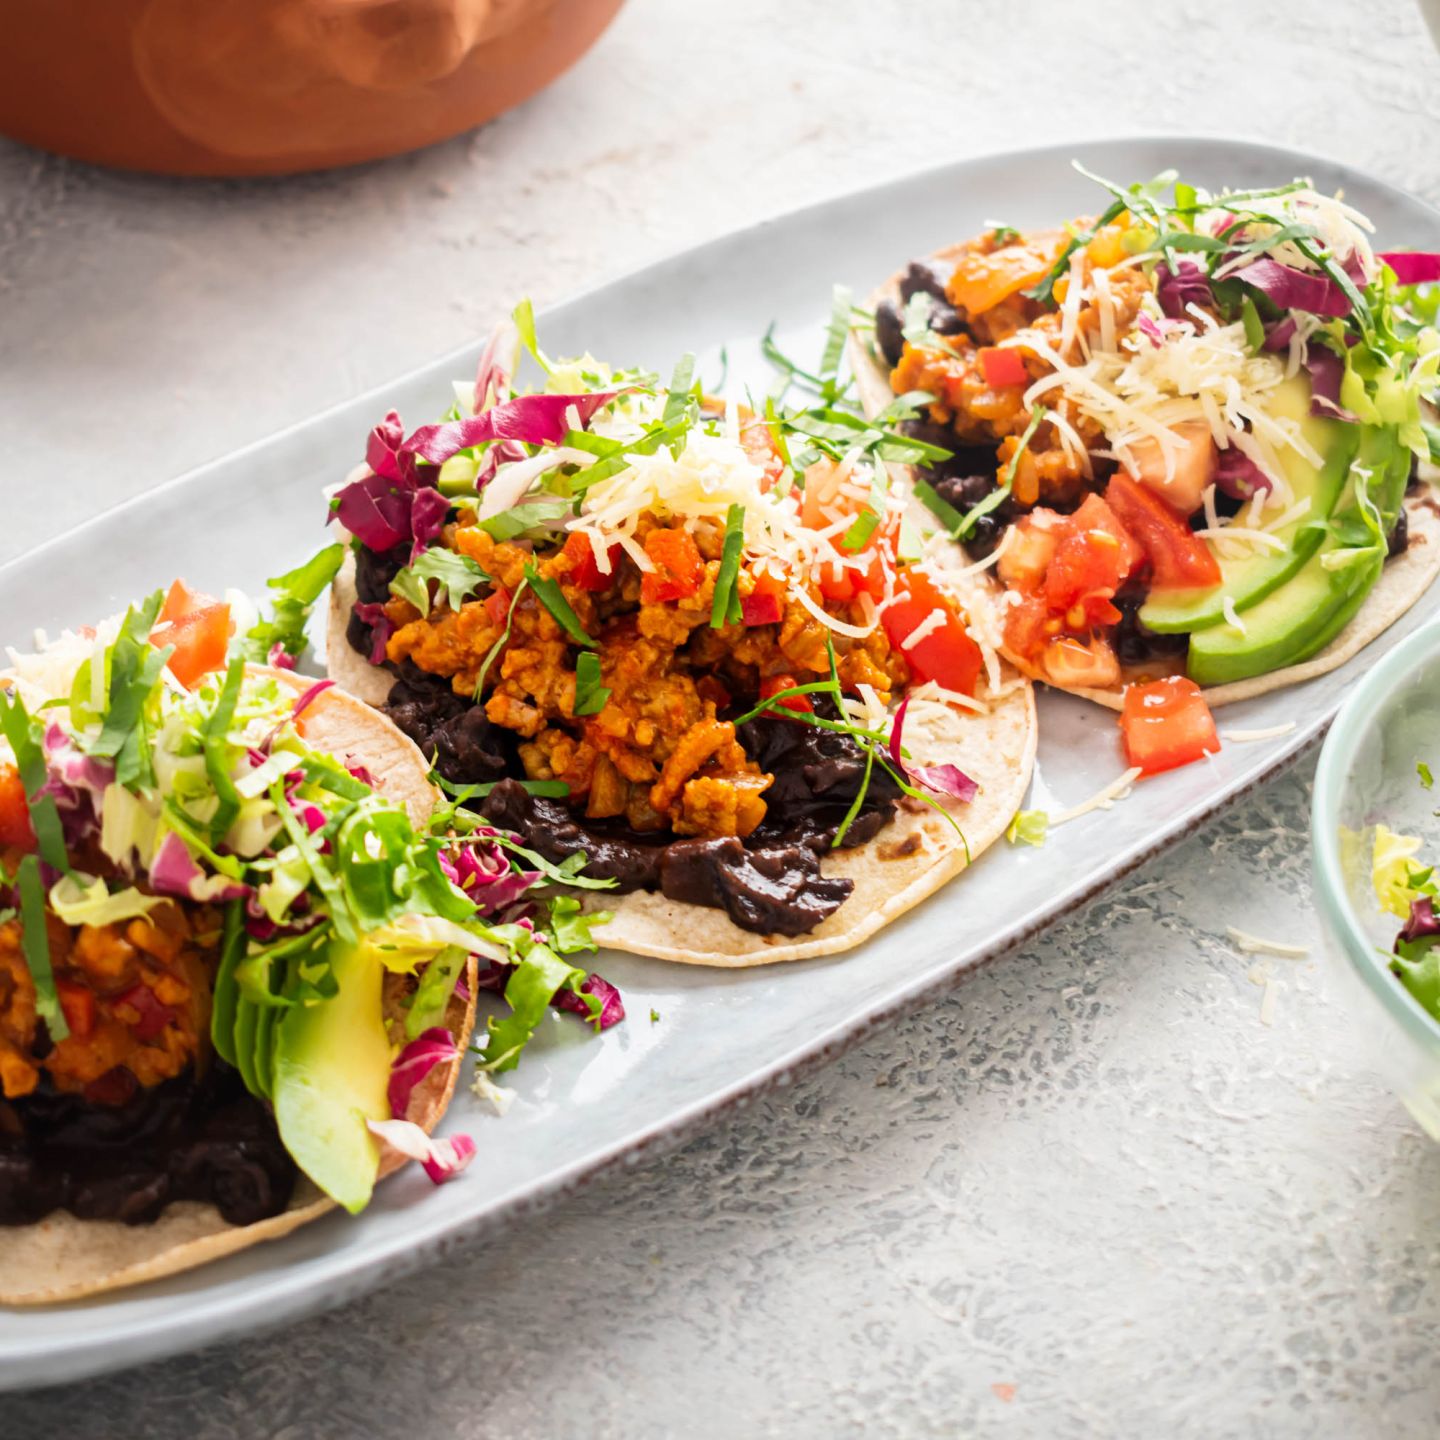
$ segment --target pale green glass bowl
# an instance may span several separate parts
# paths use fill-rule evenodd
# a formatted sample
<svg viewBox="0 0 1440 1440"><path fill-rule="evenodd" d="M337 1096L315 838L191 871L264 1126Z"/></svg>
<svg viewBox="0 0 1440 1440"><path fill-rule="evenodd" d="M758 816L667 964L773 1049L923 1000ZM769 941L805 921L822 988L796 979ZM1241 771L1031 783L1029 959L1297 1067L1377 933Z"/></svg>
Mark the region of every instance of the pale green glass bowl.
<svg viewBox="0 0 1440 1440"><path fill-rule="evenodd" d="M1332 952L1348 976L1357 1025L1369 1034L1374 1062L1412 1114L1434 1139L1440 1140L1440 1024L1413 999L1389 969L1386 958L1402 922L1378 906L1371 882L1371 856L1376 823L1422 839L1421 862L1440 862L1440 786L1427 791L1416 772L1422 760L1440 777L1440 622L1429 623L1400 643L1356 684L1332 726L1319 758L1312 808L1312 850L1317 897Z"/></svg>

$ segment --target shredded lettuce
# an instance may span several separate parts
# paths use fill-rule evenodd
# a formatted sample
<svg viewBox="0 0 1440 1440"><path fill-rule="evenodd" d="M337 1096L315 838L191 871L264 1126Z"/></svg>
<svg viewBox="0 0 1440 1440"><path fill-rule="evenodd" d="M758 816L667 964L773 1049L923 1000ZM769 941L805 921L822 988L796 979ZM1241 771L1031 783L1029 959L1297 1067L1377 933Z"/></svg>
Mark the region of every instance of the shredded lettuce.
<svg viewBox="0 0 1440 1440"><path fill-rule="evenodd" d="M1402 918L1408 918L1412 901L1423 892L1418 887L1429 881L1430 869L1411 863L1422 847L1420 838L1396 833L1382 823L1376 825L1373 844L1371 873L1373 887L1378 901L1389 912Z"/></svg>
<svg viewBox="0 0 1440 1440"><path fill-rule="evenodd" d="M299 567L266 581L271 594L269 619L257 622L246 634L240 646L245 658L257 663L275 662L278 650L293 659L303 656L306 646L305 629L315 603L334 578L344 560L345 546L338 542L323 548Z"/></svg>
<svg viewBox="0 0 1440 1440"><path fill-rule="evenodd" d="M132 886L111 893L104 878L82 877L73 872L63 876L51 886L48 897L49 906L64 923L71 926L86 925L102 926L144 916L157 906L165 902L162 896L145 894Z"/></svg>

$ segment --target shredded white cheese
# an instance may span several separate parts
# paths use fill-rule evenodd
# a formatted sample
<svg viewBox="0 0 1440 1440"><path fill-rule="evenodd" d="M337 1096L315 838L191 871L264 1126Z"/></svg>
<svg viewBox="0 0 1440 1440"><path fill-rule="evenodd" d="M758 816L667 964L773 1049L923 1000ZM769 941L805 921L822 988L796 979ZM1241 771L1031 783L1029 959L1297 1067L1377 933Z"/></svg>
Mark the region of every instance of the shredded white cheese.
<svg viewBox="0 0 1440 1440"><path fill-rule="evenodd" d="M1067 823L1097 809L1110 809L1116 801L1126 798L1133 784L1144 773L1140 767L1132 767L1089 799L1078 805L1049 816L1049 824L1051 828Z"/></svg>
<svg viewBox="0 0 1440 1440"><path fill-rule="evenodd" d="M1253 743L1281 737L1296 730L1296 722L1292 721L1278 726L1251 730L1239 729L1230 729L1220 732L1222 741L1226 743Z"/></svg>
<svg viewBox="0 0 1440 1440"><path fill-rule="evenodd" d="M1255 936L1234 927L1227 927L1227 935L1236 948L1244 954L1264 954L1293 959L1304 958L1310 954L1308 947L1291 945Z"/></svg>

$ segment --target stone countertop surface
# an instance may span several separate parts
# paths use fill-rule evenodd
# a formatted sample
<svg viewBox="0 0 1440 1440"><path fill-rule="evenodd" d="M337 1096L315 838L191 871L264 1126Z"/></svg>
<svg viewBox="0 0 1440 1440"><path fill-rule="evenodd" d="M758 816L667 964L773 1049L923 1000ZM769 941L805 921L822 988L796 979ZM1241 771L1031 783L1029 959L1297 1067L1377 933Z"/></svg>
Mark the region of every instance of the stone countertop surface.
<svg viewBox="0 0 1440 1440"><path fill-rule="evenodd" d="M1015 954L801 1081L735 1111L681 1151L622 1171L474 1243L445 1265L290 1329L65 1389L5 1397L4 1435L209 1440L232 1436L588 1437L1431 1436L1440 1402L1434 1344L1440 1321L1440 1155L1379 1083L1321 947L1306 842L1312 761L1303 763ZM97 172L0 142L0 425L8 444L1 560L120 500L474 338L519 293L546 302L760 216L944 159L1076 137L1202 130L1291 144L1354 163L1433 202L1440 198L1440 63L1412 5L1031 0L1012 4L737 0L700 12L670 0L632 0L606 39L551 91L482 130L411 158L281 182L180 183ZM1228 924L1312 947L1309 959L1254 962L1226 942Z"/></svg>

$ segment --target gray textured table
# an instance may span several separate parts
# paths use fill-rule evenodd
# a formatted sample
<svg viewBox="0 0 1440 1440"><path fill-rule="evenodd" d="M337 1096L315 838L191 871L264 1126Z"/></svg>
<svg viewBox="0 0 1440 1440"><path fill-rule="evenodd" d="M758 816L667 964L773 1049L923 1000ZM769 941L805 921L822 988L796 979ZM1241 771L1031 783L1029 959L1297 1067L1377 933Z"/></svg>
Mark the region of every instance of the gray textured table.
<svg viewBox="0 0 1440 1440"><path fill-rule="evenodd" d="M1318 945L1306 848L1308 763L1014 956L810 1078L738 1113L672 1157L635 1167L469 1248L456 1263L289 1330L64 1391L5 1397L0 1434L31 1437L408 1436L730 1436L1431 1435L1436 1429L1440 1155L1377 1084ZM745 0L699 12L674 0L634 0L606 41L552 92L482 131L412 159L279 184L188 184L105 175L0 144L0 424L7 446L2 558L121 498L470 339L517 292L545 301L760 215L941 158L1086 135L1195 129L1239 133L1334 154L1433 200L1440 198L1440 64L1408 3L980 4ZM1261 1021L1264 975L1225 943L1226 924L1312 944L1314 960L1267 962L1273 997Z"/></svg>

